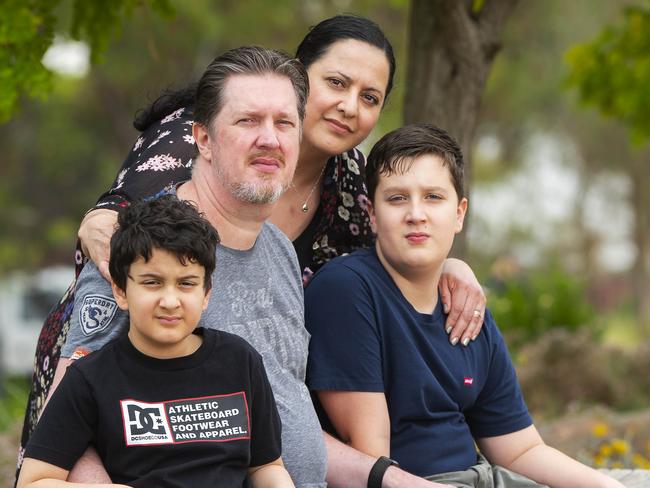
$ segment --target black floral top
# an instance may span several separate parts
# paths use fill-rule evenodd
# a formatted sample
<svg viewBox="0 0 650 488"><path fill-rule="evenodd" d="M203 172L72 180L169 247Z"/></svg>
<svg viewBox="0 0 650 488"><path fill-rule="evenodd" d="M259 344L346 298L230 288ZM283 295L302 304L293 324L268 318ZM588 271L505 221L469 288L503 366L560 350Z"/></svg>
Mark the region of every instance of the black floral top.
<svg viewBox="0 0 650 488"><path fill-rule="evenodd" d="M367 212L368 197L364 180L365 156L356 148L328 159L322 184L320 205L312 223L306 229L312 242L311 256L299 251L304 283L328 260L351 251L372 245L374 239ZM192 134L192 109L188 107L179 109L153 124L140 135L123 164L110 189L100 197L94 208L108 208L116 210L135 199L154 195L164 189L173 187L190 178L192 164L197 151ZM301 236L294 241L294 245L301 240Z"/></svg>

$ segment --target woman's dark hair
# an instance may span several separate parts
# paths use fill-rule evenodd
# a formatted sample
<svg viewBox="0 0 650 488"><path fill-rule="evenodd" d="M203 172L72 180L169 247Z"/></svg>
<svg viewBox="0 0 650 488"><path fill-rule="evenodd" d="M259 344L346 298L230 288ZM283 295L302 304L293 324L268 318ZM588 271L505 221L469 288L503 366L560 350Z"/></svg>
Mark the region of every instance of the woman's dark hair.
<svg viewBox="0 0 650 488"><path fill-rule="evenodd" d="M295 56L302 62L306 69L325 54L331 45L339 41L350 39L362 41L378 48L385 53L389 66L389 75L386 90L386 98L392 89L396 63L392 46L381 29L375 22L363 17L352 15L338 15L327 19L312 27L298 47Z"/></svg>
<svg viewBox="0 0 650 488"><path fill-rule="evenodd" d="M180 108L193 106L195 100L197 85L197 81L187 86L176 90L170 89L166 90L149 106L136 112L133 125L138 131L143 132L152 124L159 121L166 116Z"/></svg>
<svg viewBox="0 0 650 488"><path fill-rule="evenodd" d="M140 256L147 262L151 257L154 249L164 250L175 255L183 265L193 261L205 269L204 288L206 292L211 289L211 276L216 264L216 247L220 240L217 231L199 212L193 203L180 200L169 194L156 199L136 201L121 209L118 215L118 226L111 239L110 250L109 272L116 285L122 290L126 290L129 268Z"/></svg>

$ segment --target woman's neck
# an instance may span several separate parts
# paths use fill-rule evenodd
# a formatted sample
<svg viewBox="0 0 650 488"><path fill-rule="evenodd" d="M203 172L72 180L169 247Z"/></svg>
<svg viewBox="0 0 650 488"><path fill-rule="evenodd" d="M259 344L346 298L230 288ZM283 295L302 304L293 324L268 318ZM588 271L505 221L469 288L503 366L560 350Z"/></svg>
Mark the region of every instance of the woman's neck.
<svg viewBox="0 0 650 488"><path fill-rule="evenodd" d="M308 150L304 151L302 145L297 166L290 189L285 192L274 207L270 220L276 226L292 241L298 238L307 227L313 218L320 202L322 181L328 158L324 155Z"/></svg>

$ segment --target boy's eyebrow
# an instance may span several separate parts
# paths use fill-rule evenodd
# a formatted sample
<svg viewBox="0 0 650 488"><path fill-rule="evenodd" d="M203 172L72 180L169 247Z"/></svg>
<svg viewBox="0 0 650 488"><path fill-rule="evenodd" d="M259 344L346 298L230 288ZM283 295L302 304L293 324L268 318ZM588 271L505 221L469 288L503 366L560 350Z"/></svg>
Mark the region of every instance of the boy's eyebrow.
<svg viewBox="0 0 650 488"><path fill-rule="evenodd" d="M413 186L399 185L395 184L397 185L387 186L381 190L382 194L392 192L402 192L412 190ZM449 190L443 186L435 185L433 186L418 187L418 190L429 191L446 192Z"/></svg>
<svg viewBox="0 0 650 488"><path fill-rule="evenodd" d="M149 272L146 272L136 275L137 278L159 278L163 275L161 273ZM201 276L197 274L189 274L185 275L182 275L176 278L177 280L192 279L201 279ZM126 276L134 281L133 275L132 277L130 273Z"/></svg>

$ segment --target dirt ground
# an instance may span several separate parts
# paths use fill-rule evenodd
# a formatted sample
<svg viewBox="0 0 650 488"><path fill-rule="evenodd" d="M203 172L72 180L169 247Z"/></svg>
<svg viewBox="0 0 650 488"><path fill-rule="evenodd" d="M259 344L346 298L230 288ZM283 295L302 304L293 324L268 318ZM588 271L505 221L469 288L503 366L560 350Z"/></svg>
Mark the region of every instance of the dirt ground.
<svg viewBox="0 0 650 488"><path fill-rule="evenodd" d="M621 439L624 443L618 449L629 449L625 452L618 454L630 459L636 454L650 460L650 409L632 413L617 414L601 408L595 408L584 412L567 415L549 422L536 420L536 424L547 443L584 462L593 464L595 458L603 444L614 446L614 452L618 443ZM16 424L9 432L0 433L0 488L11 488L14 479L17 446L20 434L20 425ZM611 466L611 461L616 462L616 451L603 459Z"/></svg>

